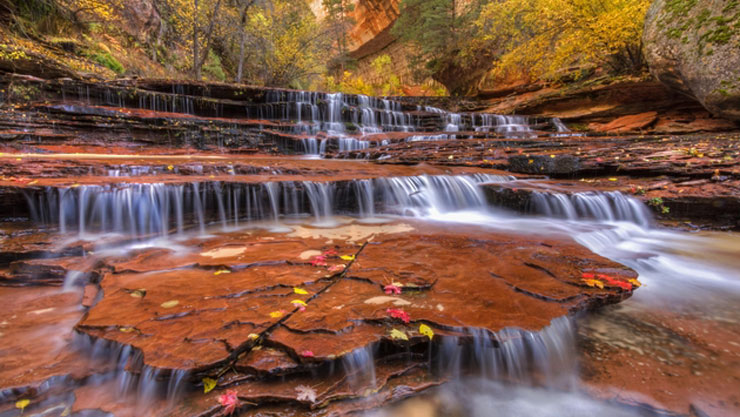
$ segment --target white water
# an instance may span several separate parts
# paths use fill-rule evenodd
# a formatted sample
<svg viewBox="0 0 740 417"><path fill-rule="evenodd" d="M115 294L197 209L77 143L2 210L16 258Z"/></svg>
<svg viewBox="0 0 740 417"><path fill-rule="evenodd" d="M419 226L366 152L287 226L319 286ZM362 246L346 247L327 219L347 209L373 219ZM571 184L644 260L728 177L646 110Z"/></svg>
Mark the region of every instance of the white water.
<svg viewBox="0 0 740 417"><path fill-rule="evenodd" d="M88 235L97 228L104 232L130 233L134 236L154 235L166 239L168 231L186 232L188 224L184 219L190 217L203 234L209 225L222 228L254 219L270 219L277 223L285 218L310 214L316 223L331 220L340 210L367 218L379 216L411 216L428 221L471 225L496 231L544 236L567 236L599 254L635 269L644 285L626 302L656 308L682 308L688 305L710 310L714 304L706 300L740 301L739 248L737 235L728 235L735 243L729 250L713 247L714 238L656 228L648 210L634 198L616 193L585 193L569 196L553 194L535 196L532 207L540 216L516 214L488 206L481 184L512 181L511 177L479 176L429 176L386 178L353 181L341 192L333 183L291 182L239 187L219 183L167 186L160 184L141 184L122 189L112 189L96 186L58 192L59 198L54 200L55 191L48 191L33 210L42 218L49 219L56 213L62 231L78 230L80 234ZM474 329L461 329L472 342L462 343L454 337L443 338L435 363L440 364L437 370L456 379L466 394L466 415L486 415L484 410L499 409L506 415L539 416L544 406L554 415L588 416L596 413L608 416L632 415L625 410L591 400L579 394L572 323L562 318L538 334L508 328L497 334L486 334ZM159 380L162 372L142 367L137 375L118 369L115 375L123 392L137 392L143 404L153 392L174 396L185 385L185 375ZM351 384L374 386L373 349L355 351L343 359L344 370L351 372ZM88 348L91 352L104 351L118 363L129 363L131 352L108 346L99 347L90 342ZM479 385L464 378L463 370L472 368L489 381ZM338 205L343 192L355 203L345 208ZM490 380L516 382L517 386L501 385ZM70 275L68 286L80 277ZM531 369L540 377L532 379Z"/></svg>

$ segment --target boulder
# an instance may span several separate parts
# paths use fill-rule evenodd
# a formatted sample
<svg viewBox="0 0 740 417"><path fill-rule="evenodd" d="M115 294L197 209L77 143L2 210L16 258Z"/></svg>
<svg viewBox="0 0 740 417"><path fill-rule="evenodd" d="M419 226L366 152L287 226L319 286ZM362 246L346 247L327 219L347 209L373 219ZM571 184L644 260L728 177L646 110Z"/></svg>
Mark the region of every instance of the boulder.
<svg viewBox="0 0 740 417"><path fill-rule="evenodd" d="M698 2L694 0L655 0L648 11L643 35L644 53L652 74L669 88L695 98L714 115L734 120L740 120L740 28L740 4L732 0L709 0Z"/></svg>

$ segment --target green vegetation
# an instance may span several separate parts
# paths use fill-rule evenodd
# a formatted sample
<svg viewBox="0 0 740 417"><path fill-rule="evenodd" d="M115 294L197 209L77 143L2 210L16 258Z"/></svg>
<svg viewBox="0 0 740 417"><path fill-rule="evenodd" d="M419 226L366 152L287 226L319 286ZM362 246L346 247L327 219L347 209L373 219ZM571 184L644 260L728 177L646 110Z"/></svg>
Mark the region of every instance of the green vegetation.
<svg viewBox="0 0 740 417"><path fill-rule="evenodd" d="M698 55L704 55L708 56L714 53L712 46L722 46L728 44L733 38L740 35L740 0L729 0L722 9L719 15L714 14L706 6L697 11L698 0L667 0L662 15L658 23L665 30L669 37L679 40L684 43L696 42L696 51Z"/></svg>
<svg viewBox="0 0 740 417"><path fill-rule="evenodd" d="M426 94L471 95L486 86L537 80L567 82L587 78L595 74L602 78L645 73L641 48L642 29L649 0L401 0L399 16L391 31L404 45L410 61L402 63L404 77L410 65L414 79L402 79L395 70L402 68L387 55L374 56L373 61L354 62L350 55L354 37L350 35L358 15L355 1L347 0L280 0L151 0L160 19L147 27L127 26L129 0L0 0L0 23L0 35L10 47L0 48L0 60L38 59L75 72L94 73L104 77L139 75L244 82L257 85L302 88L315 88L381 95L398 95L410 90L418 94L422 84ZM719 16L698 0L667 0L661 25L675 38L687 42L697 39L705 55L730 41L740 29L740 0L728 0ZM320 20L313 12L322 7Z"/></svg>
<svg viewBox="0 0 740 417"><path fill-rule="evenodd" d="M414 68L419 81L429 77L442 84L454 95L461 95L474 92L478 83L485 75L494 57L494 44L487 40L479 26L475 24L486 1L474 0L465 3L452 0L403 0L400 5L401 14L393 28L393 33L403 41L412 45L411 63Z"/></svg>

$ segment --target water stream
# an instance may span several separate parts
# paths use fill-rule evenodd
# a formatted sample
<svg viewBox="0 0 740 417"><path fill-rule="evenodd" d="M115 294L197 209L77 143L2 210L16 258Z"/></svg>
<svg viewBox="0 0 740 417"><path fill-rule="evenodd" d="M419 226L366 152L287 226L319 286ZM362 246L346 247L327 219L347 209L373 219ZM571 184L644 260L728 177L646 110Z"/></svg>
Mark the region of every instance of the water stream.
<svg viewBox="0 0 740 417"><path fill-rule="evenodd" d="M80 186L73 189L53 188L26 196L35 222L58 228L59 233L94 240L111 233L170 247L175 240L196 234L203 235L275 223L292 232L300 223L328 229L347 222L336 217L341 214L369 224L408 217L451 226L463 224L506 233L571 237L591 251L637 270L644 285L623 306L649 312L654 309L701 311L707 321L740 321L737 311L729 307L740 303L740 238L735 234L690 234L657 227L647 208L636 199L619 193L533 194L530 213L515 213L501 207L492 207L485 198L484 185L515 180L506 176L474 175L466 176L424 176L377 178L331 183L306 181L253 184L210 182L186 184L123 184L115 186ZM489 415L486 410L497 410L503 415L640 416L642 412L596 401L581 392L573 320L562 318L538 334L509 328L497 334L486 334L474 329L463 329L472 344L446 337L438 352L437 371L451 376L455 383L434 393L428 401L437 405L437 411L445 408L462 410L462 415L478 416ZM159 370L145 368L134 377L123 369L142 360L124 348L84 339L76 342L94 357L107 356L117 363L109 378L117 379L121 392L136 393L143 404L154 392L173 398L187 386L186 374L161 375ZM343 360L343 367L361 384L375 384L374 353L372 348L349 353ZM294 116L316 118L315 99L310 96L295 101ZM377 126L406 121L395 115L394 108L387 105ZM83 272L69 273L64 288L67 292L84 276ZM329 128L342 131L337 117L328 115ZM380 102L367 103L361 99L359 108L386 106ZM369 112L356 115L367 126L373 115ZM478 379L469 379L464 369L475 368ZM398 408L381 411L381 415L401 415ZM337 113L340 106L338 98L329 113ZM480 128L492 122L483 118L478 121Z"/></svg>

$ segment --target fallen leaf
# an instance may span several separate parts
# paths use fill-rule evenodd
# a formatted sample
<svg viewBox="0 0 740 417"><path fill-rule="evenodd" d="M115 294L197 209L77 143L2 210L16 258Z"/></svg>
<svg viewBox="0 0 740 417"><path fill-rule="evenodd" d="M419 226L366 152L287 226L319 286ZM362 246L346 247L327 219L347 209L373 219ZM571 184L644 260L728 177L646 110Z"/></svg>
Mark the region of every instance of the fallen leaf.
<svg viewBox="0 0 740 417"><path fill-rule="evenodd" d="M604 283L601 281L594 279L583 279L584 283L590 287L597 287L601 289L605 288L604 287Z"/></svg>
<svg viewBox="0 0 740 417"><path fill-rule="evenodd" d="M408 313L403 310L399 309L387 309L386 312L393 318L401 319L404 323L409 323L410 321L410 317Z"/></svg>
<svg viewBox="0 0 740 417"><path fill-rule="evenodd" d="M15 403L15 407L21 410L21 412L30 404L30 400L26 399L22 399L24 400L20 400Z"/></svg>
<svg viewBox="0 0 740 417"><path fill-rule="evenodd" d="M610 179L609 177L609 181L615 182L618 181L618 178L611 177Z"/></svg>
<svg viewBox="0 0 740 417"><path fill-rule="evenodd" d="M400 286L396 285L395 284L390 284L385 286L384 288L385 294L390 295L398 295L402 293L402 290Z"/></svg>
<svg viewBox="0 0 740 417"><path fill-rule="evenodd" d="M118 330L121 332L125 333L129 333L134 332L135 329L130 327L122 327Z"/></svg>
<svg viewBox="0 0 740 417"><path fill-rule="evenodd" d="M314 353L312 351L308 350L303 350L305 351L300 352L300 356L305 357L314 357Z"/></svg>
<svg viewBox="0 0 740 417"><path fill-rule="evenodd" d="M640 282L636 279L629 279L628 282L630 282L634 287L638 288L642 286L642 283Z"/></svg>
<svg viewBox="0 0 740 417"><path fill-rule="evenodd" d="M431 340L433 339L434 335L434 331L428 326L424 324L421 324L419 328L419 333L426 336Z"/></svg>
<svg viewBox="0 0 740 417"><path fill-rule="evenodd" d="M332 256L336 256L338 254L336 250L332 249L329 249L323 253L323 256L328 257Z"/></svg>
<svg viewBox="0 0 740 417"><path fill-rule="evenodd" d="M281 310L279 311L274 311L269 314L271 318L279 318L283 316L284 314L285 313Z"/></svg>
<svg viewBox="0 0 740 417"><path fill-rule="evenodd" d="M345 261L351 261L355 259L355 256L353 255L343 255L339 258Z"/></svg>
<svg viewBox="0 0 740 417"><path fill-rule="evenodd" d="M295 294L304 295L308 295L308 293L306 290L296 287L294 287L293 290Z"/></svg>
<svg viewBox="0 0 740 417"><path fill-rule="evenodd" d="M259 338L259 335L255 333L250 333L248 336L249 339L251 340L255 340Z"/></svg>
<svg viewBox="0 0 740 417"><path fill-rule="evenodd" d="M172 308L178 305L180 301L176 300L170 300L172 301L168 301L161 304L161 307L167 309Z"/></svg>
<svg viewBox="0 0 740 417"><path fill-rule="evenodd" d="M146 289L139 289L132 291L130 294L131 297L136 298L144 298L146 295Z"/></svg>
<svg viewBox="0 0 740 417"><path fill-rule="evenodd" d="M307 305L303 300L297 299L291 301L291 304L298 308L301 312L305 311Z"/></svg>
<svg viewBox="0 0 740 417"><path fill-rule="evenodd" d="M217 385L217 381L211 378L206 377L202 379L202 380L204 388L204 393L208 393L213 390L216 386Z"/></svg>
<svg viewBox="0 0 740 417"><path fill-rule="evenodd" d="M403 331L396 329L392 329L390 333L391 338L395 340L403 340L407 341L409 340L407 335Z"/></svg>
<svg viewBox="0 0 740 417"><path fill-rule="evenodd" d="M219 270L215 272L214 271L214 276L217 276L223 274L230 274L231 272L230 270L226 269L221 269L223 270Z"/></svg>
<svg viewBox="0 0 740 417"><path fill-rule="evenodd" d="M318 256L313 257L311 261L312 266L326 266L326 257L322 255L318 255Z"/></svg>
<svg viewBox="0 0 740 417"><path fill-rule="evenodd" d="M297 391L298 395L296 399L299 401L308 401L312 403L316 403L317 392L312 388L304 385L300 385L294 388Z"/></svg>
<svg viewBox="0 0 740 417"><path fill-rule="evenodd" d="M225 415L229 415L233 414L236 409L239 405L239 401L238 399L237 392L233 390L228 390L226 393L221 395L218 400L220 404L224 407L223 414Z"/></svg>
<svg viewBox="0 0 740 417"><path fill-rule="evenodd" d="M171 171L175 168L174 167L173 165L168 165L167 169Z"/></svg>

